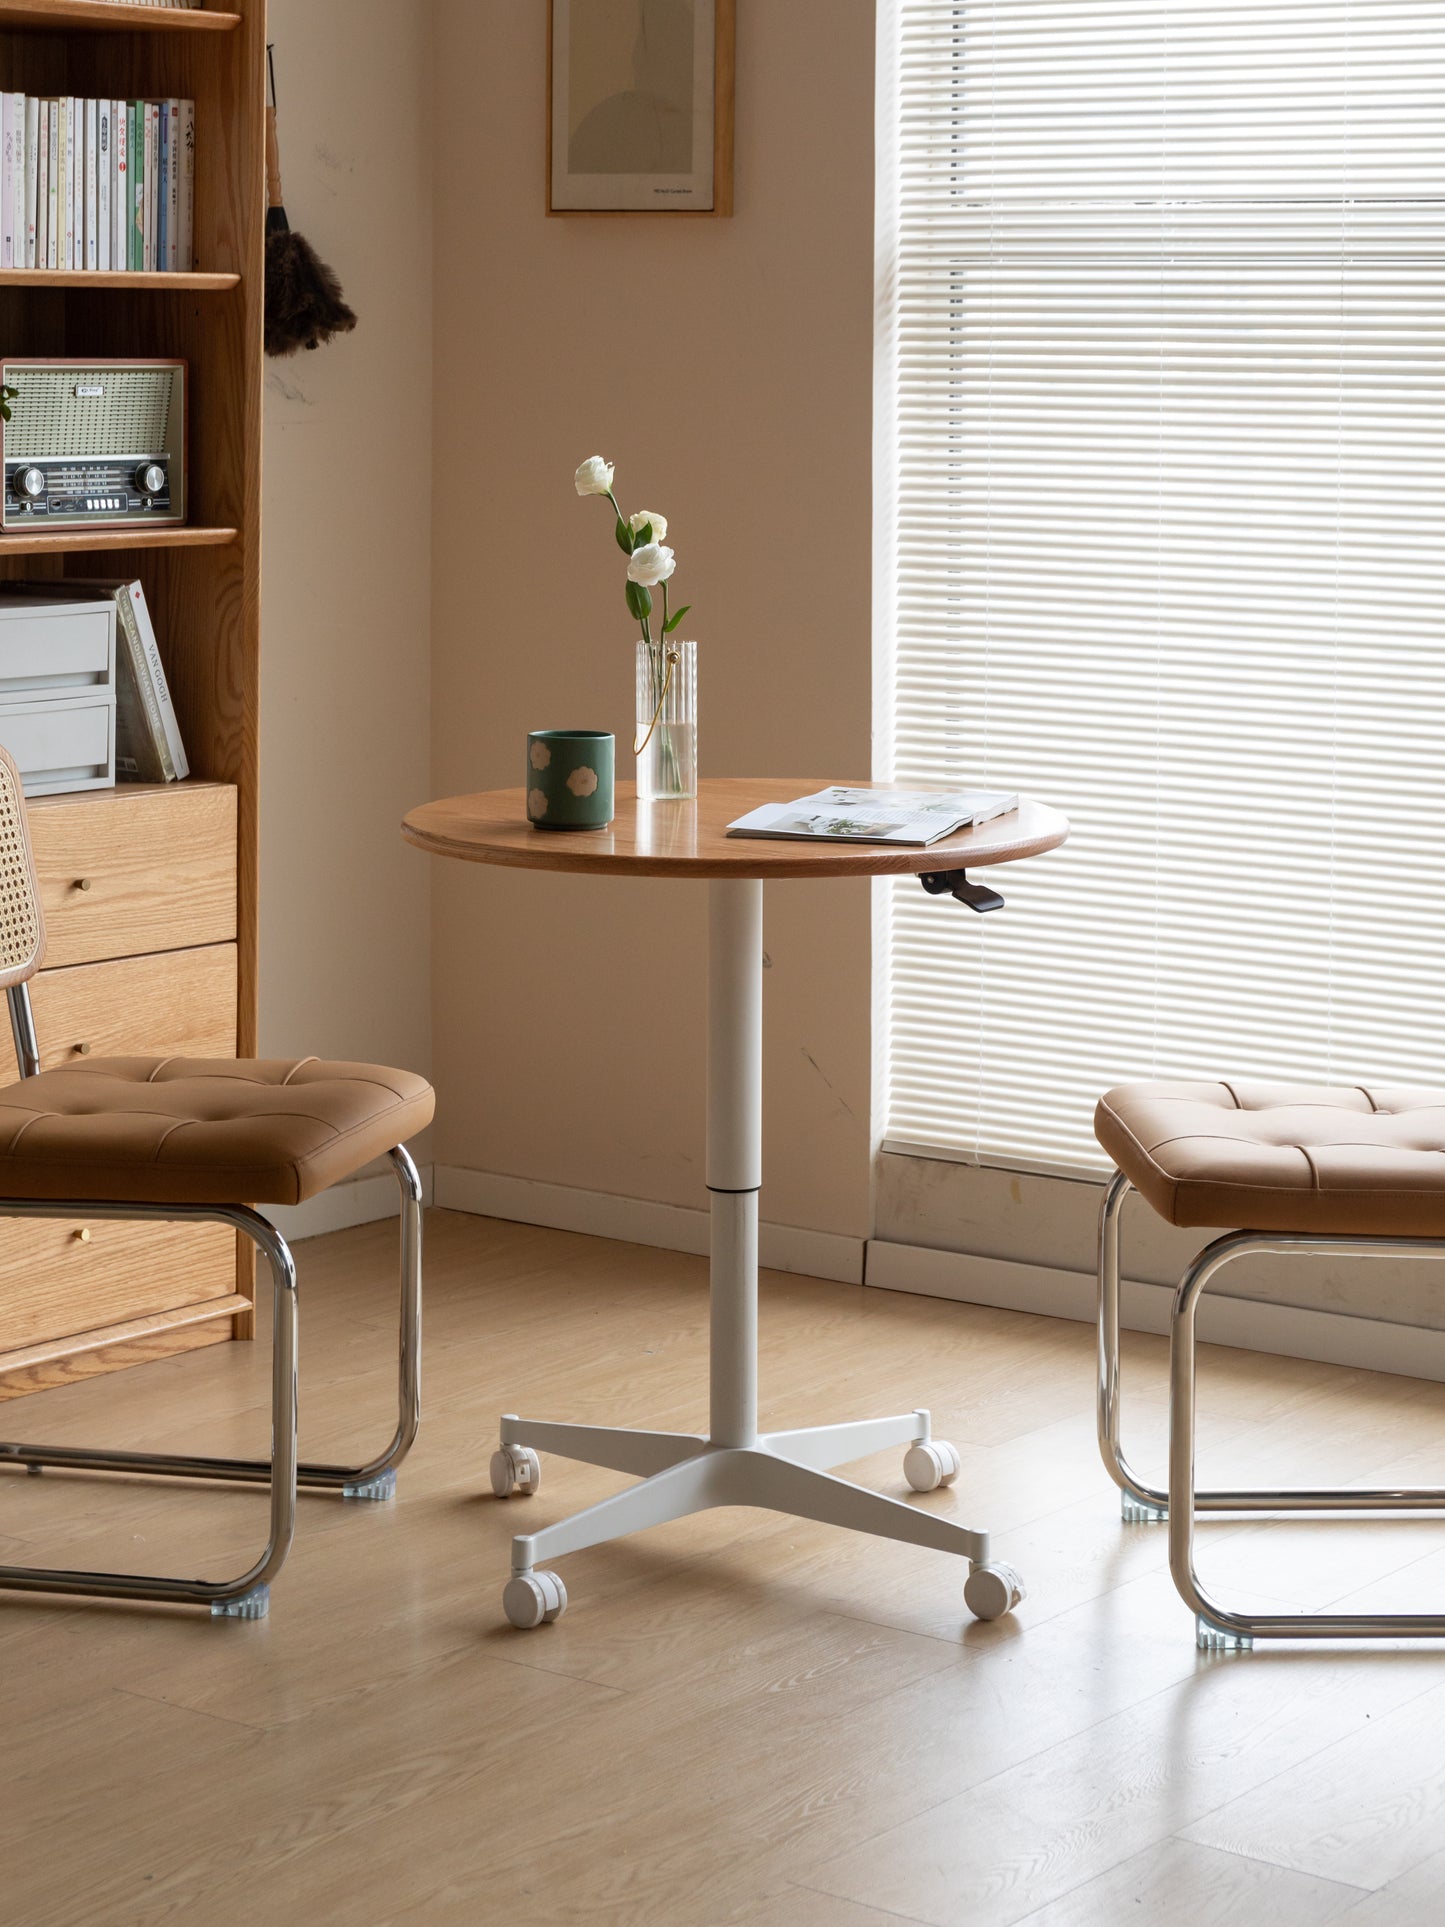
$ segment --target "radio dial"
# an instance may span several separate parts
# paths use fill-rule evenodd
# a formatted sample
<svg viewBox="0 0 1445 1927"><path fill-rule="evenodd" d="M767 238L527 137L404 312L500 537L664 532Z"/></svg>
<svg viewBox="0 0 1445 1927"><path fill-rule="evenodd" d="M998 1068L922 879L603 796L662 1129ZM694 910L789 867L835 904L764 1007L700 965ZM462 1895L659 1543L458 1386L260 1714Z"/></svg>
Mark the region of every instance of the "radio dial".
<svg viewBox="0 0 1445 1927"><path fill-rule="evenodd" d="M35 501L45 494L47 485L45 472L37 466L29 465L19 469L14 476L13 484L17 497L27 501Z"/></svg>
<svg viewBox="0 0 1445 1927"><path fill-rule="evenodd" d="M139 492L144 496L153 498L163 493L167 484L167 472L164 466L158 463L151 462L142 464L136 472L135 481Z"/></svg>

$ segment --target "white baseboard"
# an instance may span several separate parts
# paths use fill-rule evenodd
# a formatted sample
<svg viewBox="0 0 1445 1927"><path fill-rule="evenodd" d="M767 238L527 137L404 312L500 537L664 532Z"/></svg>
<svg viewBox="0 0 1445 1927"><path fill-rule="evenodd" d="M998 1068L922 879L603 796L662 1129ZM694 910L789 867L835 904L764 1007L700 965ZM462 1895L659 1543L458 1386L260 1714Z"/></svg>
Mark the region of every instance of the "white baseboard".
<svg viewBox="0 0 1445 1927"><path fill-rule="evenodd" d="M1445 1382L1445 1332L1334 1312L1308 1310L1213 1293L1202 1298L1197 1320L1200 1337L1211 1342L1256 1351ZM867 1247L866 1283L871 1286L1094 1323L1096 1316L1096 1281L1093 1274L873 1240ZM1121 1323L1130 1330L1167 1333L1173 1291L1162 1286L1124 1280L1121 1292Z"/></svg>
<svg viewBox="0 0 1445 1927"><path fill-rule="evenodd" d="M703 1255L708 1251L708 1213L704 1211L438 1164L435 1170L435 1204L443 1208ZM864 1240L839 1234L764 1222L759 1231L760 1262L768 1268L857 1284L863 1279Z"/></svg>
<svg viewBox="0 0 1445 1927"><path fill-rule="evenodd" d="M289 1243L298 1243L306 1239L399 1215L399 1197L396 1180L390 1169L337 1185L296 1207L267 1207L265 1213ZM433 1173L431 1165L420 1168L425 1200L432 1203Z"/></svg>

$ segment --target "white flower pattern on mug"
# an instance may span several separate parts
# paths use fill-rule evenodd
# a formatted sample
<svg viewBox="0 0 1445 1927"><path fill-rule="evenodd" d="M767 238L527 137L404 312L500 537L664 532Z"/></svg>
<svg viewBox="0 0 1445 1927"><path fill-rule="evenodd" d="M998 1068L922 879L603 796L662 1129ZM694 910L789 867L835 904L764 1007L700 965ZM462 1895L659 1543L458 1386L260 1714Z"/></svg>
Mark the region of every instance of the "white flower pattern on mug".
<svg viewBox="0 0 1445 1927"><path fill-rule="evenodd" d="M531 745L529 755L531 767L538 772L544 770L549 766L551 759L550 749L546 743L541 741L534 741Z"/></svg>
<svg viewBox="0 0 1445 1927"><path fill-rule="evenodd" d="M539 788L531 788L528 793L528 815L534 821L546 815L548 808L548 798L545 792Z"/></svg>
<svg viewBox="0 0 1445 1927"><path fill-rule="evenodd" d="M598 789L598 777L595 770L585 765L572 771L566 779L567 788L579 799L593 795Z"/></svg>

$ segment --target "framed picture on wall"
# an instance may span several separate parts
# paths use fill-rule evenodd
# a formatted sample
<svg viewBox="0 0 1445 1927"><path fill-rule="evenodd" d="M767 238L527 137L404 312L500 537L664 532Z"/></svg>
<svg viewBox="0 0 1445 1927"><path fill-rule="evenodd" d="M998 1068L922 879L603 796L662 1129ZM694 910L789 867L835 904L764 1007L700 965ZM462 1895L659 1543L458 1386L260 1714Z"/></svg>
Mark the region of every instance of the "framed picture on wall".
<svg viewBox="0 0 1445 1927"><path fill-rule="evenodd" d="M554 215L651 213L725 216L732 213L735 0L549 0L548 83L549 102L548 213Z"/></svg>

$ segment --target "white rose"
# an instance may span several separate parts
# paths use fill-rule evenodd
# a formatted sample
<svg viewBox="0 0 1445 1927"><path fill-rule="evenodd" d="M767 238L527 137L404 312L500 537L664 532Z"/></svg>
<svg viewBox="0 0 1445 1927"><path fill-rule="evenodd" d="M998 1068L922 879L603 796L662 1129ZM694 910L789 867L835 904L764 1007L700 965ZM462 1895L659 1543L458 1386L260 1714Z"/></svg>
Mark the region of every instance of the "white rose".
<svg viewBox="0 0 1445 1927"><path fill-rule="evenodd" d="M606 495L611 491L616 465L609 464L602 457L591 457L580 464L575 473L575 485L578 496Z"/></svg>
<svg viewBox="0 0 1445 1927"><path fill-rule="evenodd" d="M666 541L668 526L666 518L657 513L643 510L630 517L630 528L635 535L650 524L653 541L660 544Z"/></svg>
<svg viewBox="0 0 1445 1927"><path fill-rule="evenodd" d="M673 550L653 541L635 550L630 558L627 573L629 580L648 588L655 587L671 578L675 570L676 562Z"/></svg>

